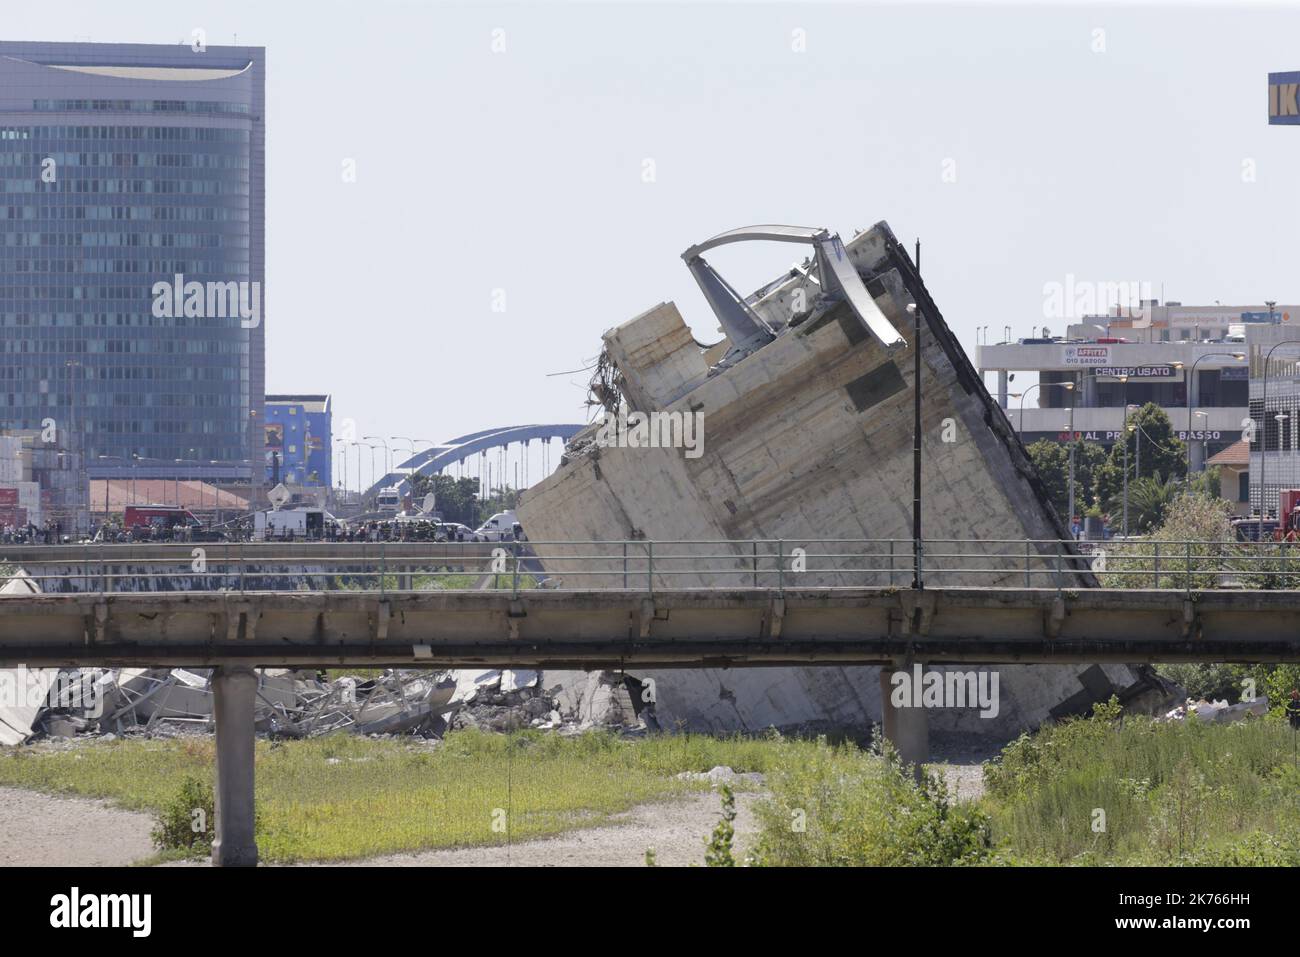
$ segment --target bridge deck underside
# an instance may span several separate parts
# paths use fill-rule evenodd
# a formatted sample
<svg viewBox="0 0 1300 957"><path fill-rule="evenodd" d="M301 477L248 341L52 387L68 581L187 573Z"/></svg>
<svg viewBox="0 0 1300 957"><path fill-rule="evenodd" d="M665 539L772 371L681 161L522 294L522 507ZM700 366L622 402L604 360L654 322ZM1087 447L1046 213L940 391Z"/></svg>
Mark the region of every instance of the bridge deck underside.
<svg viewBox="0 0 1300 957"><path fill-rule="evenodd" d="M1300 662L1300 592L1199 592L1095 589L1061 592L1050 590L816 588L719 590L563 592L528 591L518 597L491 591L399 592L58 594L0 597L0 665L57 666L209 666L234 663L307 667L333 665L428 667L514 666L535 668L708 667L883 664L911 660L933 664L1191 661Z"/></svg>

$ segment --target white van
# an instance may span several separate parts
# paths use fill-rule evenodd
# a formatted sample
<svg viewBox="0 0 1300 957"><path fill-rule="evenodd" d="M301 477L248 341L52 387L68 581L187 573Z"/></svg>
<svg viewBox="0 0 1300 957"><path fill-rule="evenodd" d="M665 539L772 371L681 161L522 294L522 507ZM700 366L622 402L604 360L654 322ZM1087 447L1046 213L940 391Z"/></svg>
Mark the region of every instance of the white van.
<svg viewBox="0 0 1300 957"><path fill-rule="evenodd" d="M254 517L254 539L263 541L280 540L285 538L318 540L324 537L324 532L327 521L332 521L332 517L321 508L291 508L278 510L258 511Z"/></svg>
<svg viewBox="0 0 1300 957"><path fill-rule="evenodd" d="M376 510L380 512L391 512L395 513L400 509L402 500L398 488L390 486L383 489L378 492L376 498Z"/></svg>
<svg viewBox="0 0 1300 957"><path fill-rule="evenodd" d="M493 515L474 532L481 541L514 541L518 537L522 537L516 513L512 510L508 510Z"/></svg>

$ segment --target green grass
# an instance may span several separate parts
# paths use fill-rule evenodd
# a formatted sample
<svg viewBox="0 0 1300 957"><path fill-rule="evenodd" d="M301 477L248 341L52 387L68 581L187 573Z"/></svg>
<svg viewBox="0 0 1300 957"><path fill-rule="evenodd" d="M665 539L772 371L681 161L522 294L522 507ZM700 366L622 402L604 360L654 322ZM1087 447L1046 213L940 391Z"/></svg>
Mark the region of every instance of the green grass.
<svg viewBox="0 0 1300 957"><path fill-rule="evenodd" d="M257 744L256 759L260 854L268 861L334 860L447 847L495 844L517 841L599 823L632 806L708 787L672 777L680 771L703 771L722 763L740 771L767 769L773 750L766 741L673 735L632 742L597 732L570 738L531 732L505 736L461 730L435 748L398 741L374 740L342 734L312 740ZM7 749L0 753L0 784L112 799L124 807L157 813L172 800L187 776L212 781L213 741L209 738L98 742L67 751Z"/></svg>
<svg viewBox="0 0 1300 957"><path fill-rule="evenodd" d="M821 741L814 744L778 743L777 767L766 778L772 796L755 807L761 830L753 855L758 864L794 866L941 866L982 863L990 854L989 820L980 808L971 804L953 805L940 778L927 775L919 786L891 752L868 753L850 744L834 745Z"/></svg>
<svg viewBox="0 0 1300 957"><path fill-rule="evenodd" d="M1293 763L1294 734L1284 722L1271 718L1215 726L1197 721L1161 724L1145 718L1115 719L1114 708L1101 705L1092 719L1071 721L1021 738L1004 749L1000 760L986 767L988 794L984 802L992 818L995 844L1014 860L1049 864L1210 865L1263 864L1300 865L1300 774Z"/></svg>
<svg viewBox="0 0 1300 957"><path fill-rule="evenodd" d="M1229 725L1159 724L1144 718L1116 719L1117 705L1101 705L1093 718L1065 722L1013 741L985 770L987 795L978 802L954 803L933 778L918 787L890 755L863 751L849 743L692 735L658 735L636 740L599 732L570 737L528 731L507 736L455 731L438 747L340 734L309 741L257 742L258 845L267 861L336 860L450 847L499 844L519 841L598 824L636 805L707 788L674 775L727 764L738 772L763 771L770 796L754 806L760 830L751 852L756 863L774 865L1165 864L1188 865L1300 865L1300 773L1293 764L1293 731L1273 717ZM153 814L172 806L186 778L210 783L213 771L212 738L94 742L70 750L0 749L0 784L106 798Z"/></svg>

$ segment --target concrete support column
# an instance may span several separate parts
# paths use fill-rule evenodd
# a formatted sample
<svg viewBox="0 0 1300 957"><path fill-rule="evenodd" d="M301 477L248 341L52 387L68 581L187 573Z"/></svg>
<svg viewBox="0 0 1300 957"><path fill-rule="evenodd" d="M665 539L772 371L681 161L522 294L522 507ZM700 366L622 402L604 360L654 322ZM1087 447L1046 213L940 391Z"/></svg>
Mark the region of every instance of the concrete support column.
<svg viewBox="0 0 1300 957"><path fill-rule="evenodd" d="M1008 407L1008 370L998 370L998 403L1005 411Z"/></svg>
<svg viewBox="0 0 1300 957"><path fill-rule="evenodd" d="M922 775L922 765L930 759L929 742L928 715L923 707L910 705L901 707L895 705L891 699L896 688L890 679L896 670L903 669L885 666L880 669L880 685L882 701L882 728L884 736L894 747L903 763L914 765L914 777L919 781ZM909 682L907 686L910 691L911 669L907 668ZM916 689L918 698L920 689Z"/></svg>
<svg viewBox="0 0 1300 957"><path fill-rule="evenodd" d="M258 858L254 830L254 705L258 681L255 672L249 666L220 666L214 670L211 681L213 691L216 740L215 833L212 849L213 866L255 866Z"/></svg>

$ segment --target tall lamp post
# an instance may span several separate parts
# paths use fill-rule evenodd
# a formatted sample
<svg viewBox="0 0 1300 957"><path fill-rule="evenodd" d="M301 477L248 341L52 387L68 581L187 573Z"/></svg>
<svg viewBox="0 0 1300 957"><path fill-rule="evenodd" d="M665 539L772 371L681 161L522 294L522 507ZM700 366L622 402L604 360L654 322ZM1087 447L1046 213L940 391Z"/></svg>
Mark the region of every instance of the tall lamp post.
<svg viewBox="0 0 1300 957"><path fill-rule="evenodd" d="M1123 443L1123 452L1124 466L1123 470L1122 513L1122 534L1126 539L1128 535L1128 444L1127 440L1129 428L1128 424L1129 408L1127 401L1127 386L1128 376L1124 374L1116 377L1122 385L1122 404L1124 413L1123 426L1120 432L1120 439Z"/></svg>
<svg viewBox="0 0 1300 957"><path fill-rule="evenodd" d="M362 480L361 456L360 447L371 447L366 443L354 440L347 444L357 447L356 461L357 469L357 478L358 500L359 507L364 510L363 494L364 486ZM372 457L372 467L373 465L373 455Z"/></svg>
<svg viewBox="0 0 1300 957"><path fill-rule="evenodd" d="M362 436L367 440L376 440L380 442L385 452L385 475L391 474L392 469L391 464L391 449L389 448L388 441L382 437L376 436Z"/></svg>
<svg viewBox="0 0 1300 957"><path fill-rule="evenodd" d="M398 436L394 436L390 438L395 441L400 440L408 442L412 459L416 455L416 443L424 443L432 447L435 443L427 439ZM416 471L417 467L413 466L408 469L408 475Z"/></svg>
<svg viewBox="0 0 1300 957"><path fill-rule="evenodd" d="M1208 459L1208 439L1204 437L1208 429L1208 421L1209 413L1202 410L1196 410L1192 412L1193 417L1202 419L1201 425L1204 427L1200 430L1203 434L1202 443L1202 461L1203 465ZM1189 434L1189 458L1190 456L1190 444L1191 438Z"/></svg>
<svg viewBox="0 0 1300 957"><path fill-rule="evenodd" d="M913 534L914 572L913 589L923 590L921 503L922 432L921 414L922 408L921 312L915 303L907 305L907 311L912 314L914 321L914 340L913 344L914 360L914 436L913 459Z"/></svg>
<svg viewBox="0 0 1300 957"><path fill-rule="evenodd" d="M1267 441L1267 430L1260 440L1261 455L1260 470L1260 507L1257 529L1257 541L1263 542L1263 526L1266 503L1266 493L1267 487L1265 481ZM1300 339L1289 339L1274 344L1266 354L1263 363L1264 370L1261 415L1267 415L1267 396L1271 356L1276 349L1284 345L1293 344L1300 344ZM1270 318L1272 314L1272 306L1270 306ZM1281 437L1279 433L1279 449Z"/></svg>
<svg viewBox="0 0 1300 957"><path fill-rule="evenodd" d="M1284 439L1284 429L1286 428L1289 417L1287 413L1279 412L1274 418L1278 425L1278 450L1280 465L1281 463L1281 455L1285 444ZM1281 499L1279 494L1279 499L1277 513L1278 532L1285 538L1284 518L1281 512ZM1267 455L1265 451L1262 455Z"/></svg>
<svg viewBox="0 0 1300 957"><path fill-rule="evenodd" d="M1140 440L1142 433L1140 425L1140 420L1137 415L1141 407L1136 404L1129 403L1125 405L1126 417L1126 433L1133 433L1135 440L1135 458L1133 472L1134 481L1140 478ZM1131 415L1132 422L1128 423Z"/></svg>
<svg viewBox="0 0 1300 957"><path fill-rule="evenodd" d="M1230 358L1241 362L1245 357L1244 353L1238 352L1236 353L1209 353L1199 356L1192 364L1185 384L1187 443L1187 474L1185 478L1185 487L1190 488L1191 473L1192 415L1192 395L1194 386L1196 382L1195 376L1196 366L1205 359L1215 357Z"/></svg>

